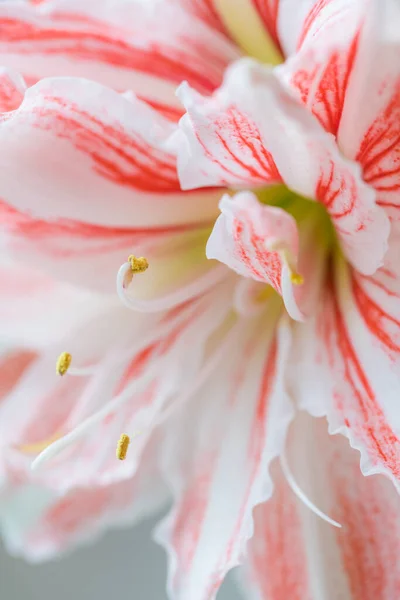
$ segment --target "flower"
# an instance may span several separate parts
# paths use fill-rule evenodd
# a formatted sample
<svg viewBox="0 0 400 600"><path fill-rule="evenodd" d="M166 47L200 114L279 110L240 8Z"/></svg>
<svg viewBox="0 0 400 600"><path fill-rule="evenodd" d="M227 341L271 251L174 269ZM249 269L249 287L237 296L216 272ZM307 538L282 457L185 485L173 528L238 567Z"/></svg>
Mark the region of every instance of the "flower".
<svg viewBox="0 0 400 600"><path fill-rule="evenodd" d="M228 1L58 2L2 3L0 13L3 49L0 190L4 246L2 312L7 346L16 349L3 355L0 415L2 496L0 517L7 547L32 559L44 559L114 523L131 522L164 503L170 491L175 503L156 534L170 554L169 590L173 598L188 600L213 599L226 572L246 558L247 573L260 598L325 598L335 589L341 597L396 597L400 576L390 559L398 551L398 351L397 187L399 10L395 2L329 0L241 2L234 11ZM118 462L114 454L121 432L132 436L126 459ZM361 454L361 474L355 454L342 438L327 436L323 422L304 415L328 419L330 433L342 433ZM276 64L285 53L286 63L272 68L241 56L231 38L257 59ZM49 375L60 352L68 352L57 366L62 379ZM119 264L117 287L124 307L112 292ZM178 91L184 114L172 92L183 79ZM308 508L297 502L290 486Z"/></svg>

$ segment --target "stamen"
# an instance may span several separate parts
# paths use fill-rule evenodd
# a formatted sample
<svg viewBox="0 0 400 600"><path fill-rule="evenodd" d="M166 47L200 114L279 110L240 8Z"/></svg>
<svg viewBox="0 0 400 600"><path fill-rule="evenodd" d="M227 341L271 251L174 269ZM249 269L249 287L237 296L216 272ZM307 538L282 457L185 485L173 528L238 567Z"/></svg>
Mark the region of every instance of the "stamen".
<svg viewBox="0 0 400 600"><path fill-rule="evenodd" d="M108 403L99 410L83 421L73 430L68 433L45 448L34 460L31 465L31 470L36 470L63 450L78 440L85 437L89 429L107 417L107 416L132 399L132 393L141 393L150 383L157 372L153 369L146 373L142 377L126 387L122 392L111 399ZM160 365L158 362L158 369Z"/></svg>
<svg viewBox="0 0 400 600"><path fill-rule="evenodd" d="M69 352L64 352L57 358L56 369L57 375L64 376L68 371L68 375L79 376L85 376L93 374L95 371L95 367L81 367L79 368L70 366L72 361L72 356Z"/></svg>
<svg viewBox="0 0 400 600"><path fill-rule="evenodd" d="M307 507L315 514L323 520L336 527L341 529L342 525L331 518L319 509L311 502L306 495L301 489L297 483L289 467L286 456L285 451L281 451L280 460L282 471L290 487L294 493L306 507Z"/></svg>
<svg viewBox="0 0 400 600"><path fill-rule="evenodd" d="M297 271L295 265L296 261L290 249L284 244L278 240L266 245L269 251L274 251L279 254L282 261L285 265L289 272L290 278L293 285L300 285L304 283L304 279L302 275Z"/></svg>
<svg viewBox="0 0 400 600"><path fill-rule="evenodd" d="M122 303L128 308L135 311L151 313L168 310L193 298L200 295L226 279L226 270L223 266L214 268L184 285L180 286L168 293L164 296L151 299L130 298L127 293L127 289L131 282L135 273L144 272L144 268L140 271L133 271L131 262L129 257L127 262L123 263L117 272L116 285L118 295ZM144 260L147 265L147 260L142 258L135 261ZM134 262L134 265L138 264Z"/></svg>
<svg viewBox="0 0 400 600"><path fill-rule="evenodd" d="M117 459L121 460L125 460L130 442L130 437L126 434L121 434L121 436L118 442L116 451L116 455Z"/></svg>
<svg viewBox="0 0 400 600"><path fill-rule="evenodd" d="M72 360L72 356L69 352L64 352L58 357L56 365L56 371L58 375L63 376L66 374L70 366Z"/></svg>
<svg viewBox="0 0 400 600"><path fill-rule="evenodd" d="M33 460L31 467L33 471L37 470L67 447L86 436L89 429L115 411L121 406L132 399L132 393L141 393L150 383L159 371L160 363L157 363L157 369L151 370L135 381L119 394L110 400L108 404L87 418L74 429L48 446ZM156 414L154 420L143 430L135 432L131 439L164 422L173 413L190 399L209 377L220 361L224 359L227 351L234 342L242 323L237 325L227 334L226 338L212 355L189 386L176 398L173 404L168 406L160 414Z"/></svg>

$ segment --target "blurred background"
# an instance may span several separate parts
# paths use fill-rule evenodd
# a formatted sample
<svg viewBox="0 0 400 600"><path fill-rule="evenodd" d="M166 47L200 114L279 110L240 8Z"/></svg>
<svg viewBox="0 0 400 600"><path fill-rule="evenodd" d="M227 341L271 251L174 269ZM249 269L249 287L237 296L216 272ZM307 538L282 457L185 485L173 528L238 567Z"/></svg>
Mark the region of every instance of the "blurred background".
<svg viewBox="0 0 400 600"><path fill-rule="evenodd" d="M30 565L22 560L8 556L1 545L0 550L0 600L109 600L117 597L126 600L168 600L165 592L166 570L166 559L164 551L152 541L151 533L156 521L149 520L133 528L110 532L94 544L77 550L68 556L42 565ZM230 576L223 586L218 596L218 600L243 600Z"/></svg>

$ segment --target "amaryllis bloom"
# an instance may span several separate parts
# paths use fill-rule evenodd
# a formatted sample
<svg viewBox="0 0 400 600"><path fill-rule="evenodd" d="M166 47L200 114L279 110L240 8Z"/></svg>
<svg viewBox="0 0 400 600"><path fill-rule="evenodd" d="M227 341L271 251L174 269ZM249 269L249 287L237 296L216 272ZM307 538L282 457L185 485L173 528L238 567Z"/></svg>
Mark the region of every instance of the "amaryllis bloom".
<svg viewBox="0 0 400 600"><path fill-rule="evenodd" d="M229 568L245 563L241 579L250 597L271 600L369 599L396 600L400 588L399 553L400 394L399 149L400 131L400 8L396 0L198 0L59 0L52 2L4 2L0 4L1 101L0 138L0 206L2 219L1 316L4 351L0 367L0 527L9 550L35 561L54 556L114 525L129 523L172 500L172 507L155 535L169 553L168 591L175 600L212 600Z"/></svg>

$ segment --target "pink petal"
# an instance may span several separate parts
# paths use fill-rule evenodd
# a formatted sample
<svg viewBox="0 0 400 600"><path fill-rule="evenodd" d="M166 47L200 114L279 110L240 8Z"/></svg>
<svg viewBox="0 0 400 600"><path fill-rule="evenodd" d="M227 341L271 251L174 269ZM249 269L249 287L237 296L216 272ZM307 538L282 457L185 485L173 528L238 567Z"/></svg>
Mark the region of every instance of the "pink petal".
<svg viewBox="0 0 400 600"><path fill-rule="evenodd" d="M102 296L76 288L53 279L25 262L14 263L3 258L0 265L0 277L2 284L2 291L0 297L0 327L4 341L12 347L39 350L57 342L68 333L74 334L79 327L90 318L101 315L113 306L118 306L118 300Z"/></svg>
<svg viewBox="0 0 400 600"><path fill-rule="evenodd" d="M400 572L395 558L400 550L400 529L398 519L400 502L397 494L388 481L381 476L365 477L360 473L358 453L349 448L341 436L328 436L324 421L302 417L296 419L290 442L291 460L296 477L313 501L341 523L341 530L330 526L305 509L294 496L277 468L274 472L275 488L273 498L255 510L255 535L249 544L248 579L256 600L289 598L295 600L319 600L323 598L337 598L349 600L371 600L378 598L389 600L397 597L400 587Z"/></svg>
<svg viewBox="0 0 400 600"><path fill-rule="evenodd" d="M186 79L201 91L210 91L220 83L223 71L229 61L237 57L237 52L225 38L177 3L150 0L144 3L126 0L116 5L105 0L59 0L55 2L46 1L34 6L26 3L2 2L0 6L0 25L2 33L0 45L0 63L20 71L30 84L44 77L65 75L89 78L120 91L131 89L145 98L165 105L176 118L176 102L173 96L176 85Z"/></svg>
<svg viewBox="0 0 400 600"><path fill-rule="evenodd" d="M0 70L0 112L8 112L17 109L22 102L26 88L25 82L23 80L17 73L9 69L2 67Z"/></svg>
<svg viewBox="0 0 400 600"><path fill-rule="evenodd" d="M182 194L176 174L175 157L161 148L163 141L172 132L171 125L147 105L133 98L129 100L102 86L82 79L62 78L45 80L28 90L20 107L0 123L0 142L3 150L0 156L0 166L4 172L0 180L0 198L18 210L40 218L55 220L62 218L125 229L186 223L203 222L216 214L216 194L201 195L201 203L198 194Z"/></svg>
<svg viewBox="0 0 400 600"><path fill-rule="evenodd" d="M316 0L263 0L252 0L261 6L260 12L269 10L273 20L273 12L274 4L277 4L277 18L275 21L275 26L284 56L288 57L297 51L298 41L302 33L305 21L312 7L316 4ZM263 3L265 8L263 10Z"/></svg>
<svg viewBox="0 0 400 600"><path fill-rule="evenodd" d="M21 556L33 562L47 560L66 551L75 546L98 538L100 534L111 527L120 526L130 526L153 511L159 510L166 500L166 494L154 464L154 447L148 451L137 475L133 478L106 486L77 488L62 496L57 496L34 484L13 486L7 493L7 500L3 501L0 519L6 547L12 554ZM25 518L28 505L29 519Z"/></svg>
<svg viewBox="0 0 400 600"><path fill-rule="evenodd" d="M207 234L211 229L211 223L208 227L192 224L128 228L99 226L68 219L46 220L34 218L11 207L0 201L0 215L3 225L4 247L9 255L20 261L28 255L31 268L35 267L52 276L57 280L75 284L98 291L114 294L117 274L121 264L125 263L130 254L146 257L151 268L144 277L135 278L132 288L135 296L143 299L158 298L173 290L178 290L186 285L190 281L196 281L215 269L206 261L204 251ZM183 252L194 258L182 264L181 257Z"/></svg>
<svg viewBox="0 0 400 600"><path fill-rule="evenodd" d="M304 20L311 4L315 3L315 0L250 0L257 10L267 30L269 35L283 56L288 56L294 52L296 48L296 41L300 35Z"/></svg>
<svg viewBox="0 0 400 600"><path fill-rule="evenodd" d="M281 323L278 339L275 339L275 325L271 317L262 337L258 336L260 321L256 319L245 325L236 341L231 344L232 352L225 356L214 376L210 378L188 408L166 432L166 446L163 452L165 476L175 495L175 505L157 533L157 539L168 548L170 556L169 589L172 598L187 600L214 599L223 578L228 570L241 560L248 540L252 533L252 511L255 505L269 497L271 490L268 468L271 461L280 451L293 410L282 380L282 369L290 340L287 324Z"/></svg>
<svg viewBox="0 0 400 600"><path fill-rule="evenodd" d="M280 69L300 100L310 109L319 120L325 130L336 135L341 121L348 83L352 77L361 23L361 3L355 2L351 3L341 0L322 0L313 4L305 18L298 40L298 52Z"/></svg>
<svg viewBox="0 0 400 600"><path fill-rule="evenodd" d="M176 141L178 148L178 166L183 187L211 184L244 185L264 185L281 179L290 189L307 198L313 198L324 204L333 222L345 253L352 264L363 273L371 274L380 266L387 247L389 223L384 211L375 205L375 190L363 182L359 166L343 157L333 138L308 111L289 94L275 73L250 61L240 61L229 68L222 88L208 100L183 87L180 93L189 113L181 121L181 129Z"/></svg>
<svg viewBox="0 0 400 600"><path fill-rule="evenodd" d="M8 351L1 356L0 363L0 403L2 398L9 394L20 378L25 370L35 358L35 353L26 350L18 351Z"/></svg>
<svg viewBox="0 0 400 600"><path fill-rule="evenodd" d="M181 132L176 138L178 153L178 167L180 181L183 189L192 189L211 185L228 186L260 186L271 183L281 183L281 178L271 155L265 147L259 124L245 106L239 106L228 87L234 78L230 77L212 99L203 98L184 84L178 90L179 97L187 110L187 114L180 121ZM238 81L237 85L241 87L246 83Z"/></svg>
<svg viewBox="0 0 400 600"><path fill-rule="evenodd" d="M400 490L400 422L398 410L398 399L400 392L399 379L400 327L398 274L394 275L393 265L398 263L398 245L393 248L393 262L382 268L372 277L363 277L348 271L341 261L337 266L334 287L328 290L315 319L304 325L298 331L293 357L292 369L299 405L314 415L326 415L332 432L340 431L348 437L352 446L361 452L361 467L365 474L382 473L388 476Z"/></svg>
<svg viewBox="0 0 400 600"><path fill-rule="evenodd" d="M303 538L301 517L298 500L293 494L277 465L273 470L274 488L272 498L257 507L254 512L254 535L248 544L247 571L247 585L254 594L254 600L279 600L285 598L293 600L307 600L311 599L307 557L305 542ZM248 597L253 598L252 594Z"/></svg>
<svg viewBox="0 0 400 600"><path fill-rule="evenodd" d="M207 257L216 259L224 263L241 275L272 286L283 298L288 300L287 307L292 318L301 318L301 313L294 300L294 308L290 301L293 296L290 268L296 269L299 243L297 226L293 217L282 209L261 204L251 192L242 192L231 198L227 195L223 197L220 203L221 215L217 220L207 244ZM289 267L283 256L290 256L292 263Z"/></svg>
<svg viewBox="0 0 400 600"><path fill-rule="evenodd" d="M378 204L386 209L397 221L399 218L399 202L398 197L400 186L399 153L400 127L399 121L400 113L400 35L395 25L400 17L400 11L397 1L385 0L380 7L370 3L359 38L354 70L346 92L346 99L338 138L343 151L362 165L365 181L376 189ZM351 119L356 106L360 107L356 120ZM368 96L368 103L361 101Z"/></svg>
<svg viewBox="0 0 400 600"><path fill-rule="evenodd" d="M226 32L217 10L214 4L214 0L174 0L177 4L182 6L186 10L190 11L198 18L205 22L210 27L225 34Z"/></svg>
<svg viewBox="0 0 400 600"><path fill-rule="evenodd" d="M322 2L311 11L308 20L309 24L304 35L304 42L296 56L283 67L282 72L300 98L313 112L327 130L337 135L339 145L344 155L359 162L363 169L364 180L377 190L377 204L387 208L397 219L398 203L398 192L400 184L398 164L399 116L399 80L400 37L394 25L400 17L398 4L392 0L385 0L379 6L372 2L362 3L349 3L338 0L330 0L330 2Z"/></svg>
<svg viewBox="0 0 400 600"><path fill-rule="evenodd" d="M33 480L61 494L77 486L107 485L130 477L136 472L145 451L170 402L189 392L206 358L205 349L208 340L225 320L230 310L229 300L232 294L231 286L224 291L219 289L199 299L168 312L150 316L142 315L126 317L126 309L114 310L91 320L69 337L65 337L38 358L25 372L11 392L0 404L0 435L2 442L0 473L4 478L12 478L15 472L24 483ZM76 377L67 374L61 380L55 373L55 358L65 348L72 354L74 367L90 366L93 371L84 377ZM137 431L143 432L132 444L126 461L118 461L115 457L116 445L122 431L134 436ZM40 469L31 474L31 463L44 449L50 456ZM29 410L25 409L29 397Z"/></svg>

